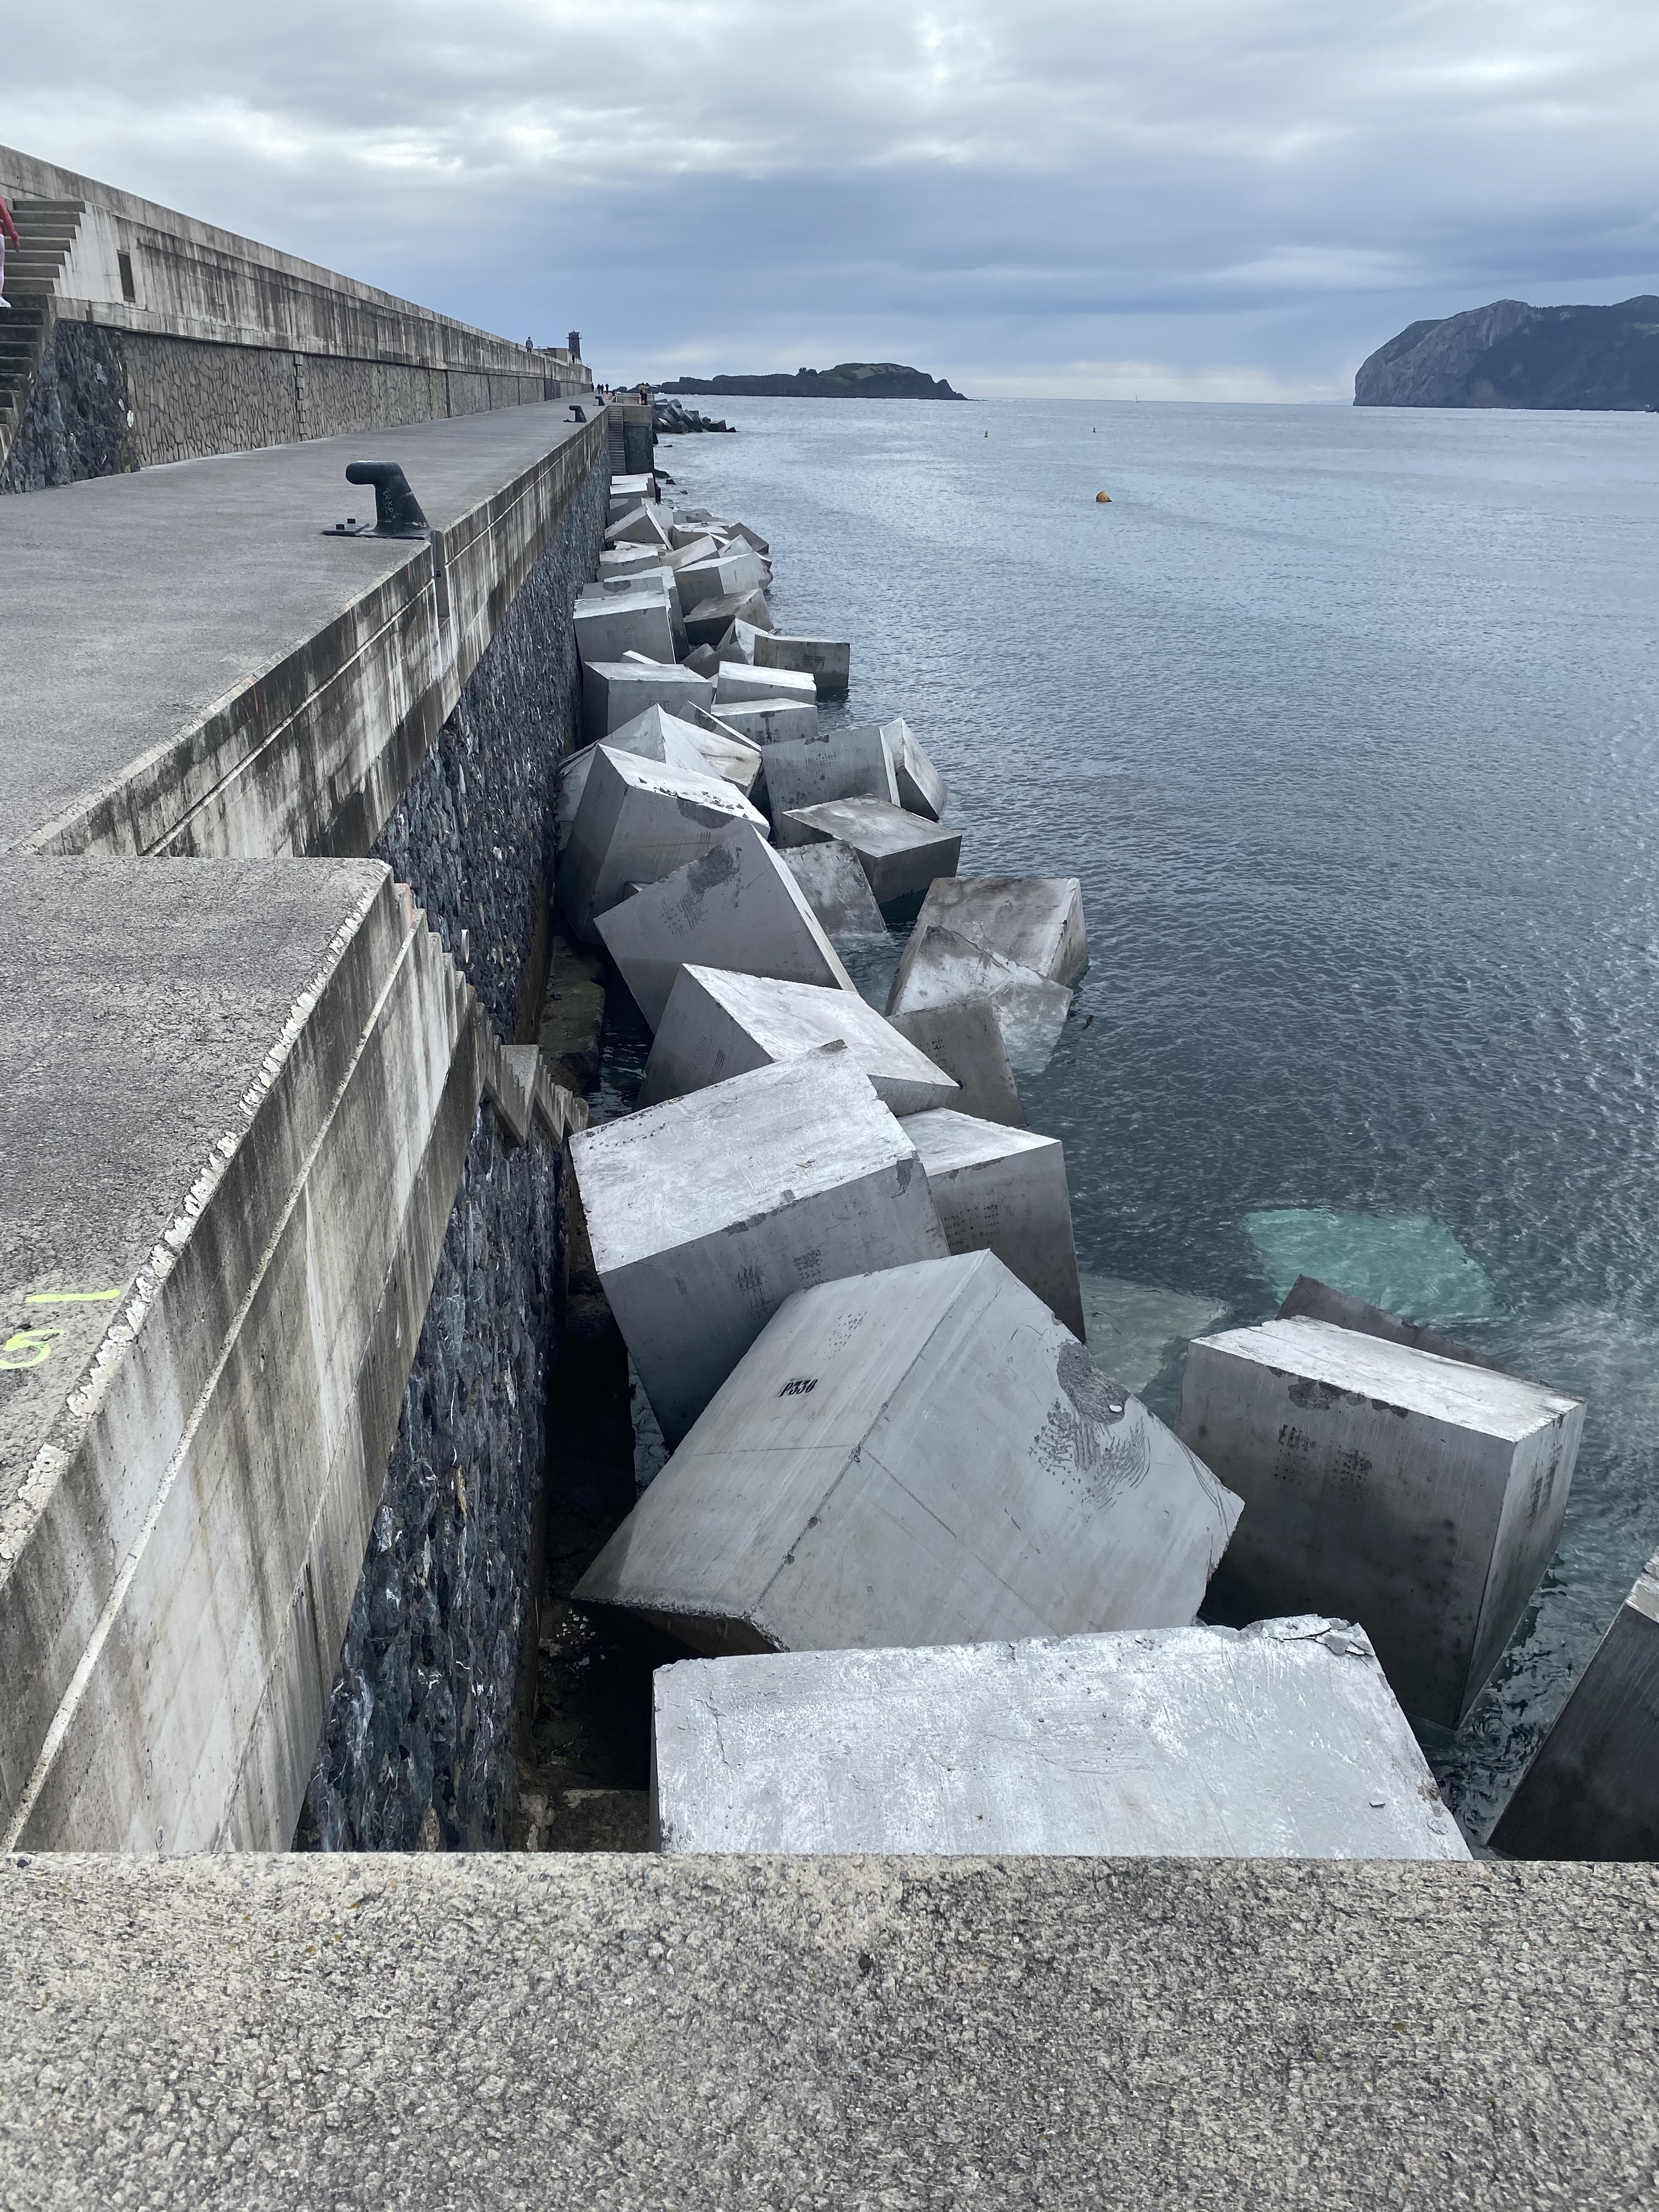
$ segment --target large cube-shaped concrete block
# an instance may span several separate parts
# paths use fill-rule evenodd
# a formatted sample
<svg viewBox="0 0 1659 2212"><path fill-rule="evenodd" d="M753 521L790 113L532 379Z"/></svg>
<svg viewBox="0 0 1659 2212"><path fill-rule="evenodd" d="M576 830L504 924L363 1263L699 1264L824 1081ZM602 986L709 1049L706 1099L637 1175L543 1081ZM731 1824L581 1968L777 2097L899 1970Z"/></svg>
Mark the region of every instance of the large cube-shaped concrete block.
<svg viewBox="0 0 1659 2212"><path fill-rule="evenodd" d="M904 720L897 719L878 726L892 757L899 793L899 803L909 811L936 819L942 818L949 794L944 780Z"/></svg>
<svg viewBox="0 0 1659 2212"><path fill-rule="evenodd" d="M755 665L805 672L813 678L819 698L845 698L849 687L850 647L849 643L773 633L755 646Z"/></svg>
<svg viewBox="0 0 1659 2212"><path fill-rule="evenodd" d="M894 1114L927 1118L927 1109L948 1104L957 1097L957 1086L854 993L689 964L679 968L657 1030L638 1103L642 1106L698 1090L762 1066L798 1058L837 1042L844 1045ZM953 1237L940 1211L951 1250L969 1249ZM962 1215L966 1200L958 1194L953 1209ZM935 1132L931 1141L943 1152L945 1143Z"/></svg>
<svg viewBox="0 0 1659 2212"><path fill-rule="evenodd" d="M951 930L917 921L895 977L886 1009L890 1018L933 1010L965 999L984 999L990 1003L999 1022L1010 1066L1022 1073L1038 1074L1046 1067L1062 1032L1072 1002L1071 990L972 942Z"/></svg>
<svg viewBox="0 0 1659 2212"><path fill-rule="evenodd" d="M607 544L634 543L650 544L664 551L668 550L667 531L658 510L653 506L640 505L610 523L605 534Z"/></svg>
<svg viewBox="0 0 1659 2212"><path fill-rule="evenodd" d="M803 1286L945 1254L945 1239L915 1147L844 1048L765 1068L579 1134L571 1155L597 1271L632 1359L670 1443L684 1436L779 1307Z"/></svg>
<svg viewBox="0 0 1659 2212"><path fill-rule="evenodd" d="M878 729L869 725L862 730L819 732L817 737L769 745L766 760L768 803L780 845L807 846L819 841L786 818L793 811L841 799L866 797L899 804L892 760Z"/></svg>
<svg viewBox="0 0 1659 2212"><path fill-rule="evenodd" d="M653 568L662 559L661 549L653 545L628 543L602 550L599 558L599 577L601 580L631 576Z"/></svg>
<svg viewBox="0 0 1659 2212"><path fill-rule="evenodd" d="M655 661L672 664L676 653L670 609L661 596L630 590L628 580L612 579L611 589L599 598L579 600L573 611L579 659L585 664L620 661L626 653L637 652Z"/></svg>
<svg viewBox="0 0 1659 2212"><path fill-rule="evenodd" d="M906 1126L927 1170L939 1218L952 1254L993 1251L1082 1342L1085 1331L1063 1152L1059 1139L978 1118L948 1107L913 1113Z"/></svg>
<svg viewBox="0 0 1659 2212"><path fill-rule="evenodd" d="M886 935L885 925L860 864L849 848L837 840L787 848L781 855L822 926L831 938L881 938Z"/></svg>
<svg viewBox="0 0 1659 2212"><path fill-rule="evenodd" d="M1343 1623L1308 1617L1259 1623L1242 1633L1202 1626L920 1649L794 1652L690 1661L659 1669L653 1677L652 1845L664 1851L1467 1860L1469 1853L1363 1632Z"/></svg>
<svg viewBox="0 0 1659 2212"><path fill-rule="evenodd" d="M939 1006L890 1014L889 1021L959 1084L959 1110L980 1120L1017 1128L1025 1127L1025 1117L994 1006L987 998L950 1000ZM811 846L786 855L793 868L798 859L830 848Z"/></svg>
<svg viewBox="0 0 1659 2212"><path fill-rule="evenodd" d="M1359 1621L1372 1638L1397 1695L1413 1717L1455 1727L1496 1663L1556 1547L1583 1421L1583 1401L1540 1385L1309 1319L1289 1319L1199 1339L1188 1347L1179 1432L1245 1501L1245 1512L1217 1600L1235 1613L1322 1609Z"/></svg>
<svg viewBox="0 0 1659 2212"><path fill-rule="evenodd" d="M616 661L586 664L583 669L582 693L584 741L597 743L655 704L683 718L690 705L711 708L714 701L714 682L683 667L623 658Z"/></svg>
<svg viewBox="0 0 1659 2212"><path fill-rule="evenodd" d="M761 772L762 753L745 742L672 715L661 708L652 708L605 738L607 747L694 774L708 774L731 784L746 798L753 788ZM560 857L564 854L598 746L590 744L567 757L560 764L556 782L556 851Z"/></svg>
<svg viewBox="0 0 1659 2212"><path fill-rule="evenodd" d="M815 703L772 698L720 703L717 710L722 722L749 740L765 748L780 742L811 738L817 732L817 710ZM722 672L731 664L721 664Z"/></svg>
<svg viewBox="0 0 1659 2212"><path fill-rule="evenodd" d="M760 590L768 574L760 556L746 547L736 550L728 549L706 560L684 562L677 566L682 603L688 614L700 601Z"/></svg>
<svg viewBox="0 0 1659 2212"><path fill-rule="evenodd" d="M1490 1840L1498 1850L1524 1858L1652 1861L1659 1858L1659 1554L1650 1559L1522 1776Z"/></svg>
<svg viewBox="0 0 1659 2212"><path fill-rule="evenodd" d="M955 878L934 885L919 920L918 934L930 926L946 928L981 947L1060 985L1073 985L1088 965L1088 950L1079 878Z"/></svg>
<svg viewBox="0 0 1659 2212"><path fill-rule="evenodd" d="M751 824L720 837L700 858L611 908L599 917L597 931L652 1030L660 1022L678 971L685 963L775 977L857 994L852 980L783 861Z"/></svg>
<svg viewBox="0 0 1659 2212"><path fill-rule="evenodd" d="M727 594L698 602L685 616L685 629L690 644L719 647L738 622L758 634L771 629L771 618L763 592L758 587L750 591Z"/></svg>
<svg viewBox="0 0 1659 2212"><path fill-rule="evenodd" d="M739 662L723 662L717 678L716 707L720 708L747 701L782 699L816 708L817 693L812 678L806 674L762 665L748 665Z"/></svg>
<svg viewBox="0 0 1659 2212"><path fill-rule="evenodd" d="M906 920L916 914L929 885L939 877L953 874L960 854L961 832L949 830L877 799L849 799L814 805L790 813L790 842L836 839L848 845L860 860L884 916L891 923Z"/></svg>
<svg viewBox="0 0 1659 2212"><path fill-rule="evenodd" d="M763 819L734 787L712 775L673 769L601 745L596 747L576 811L558 881L559 902L574 932L589 942L598 941L595 919L627 895L631 883L653 884L705 853L738 823L763 828Z"/></svg>
<svg viewBox="0 0 1659 2212"><path fill-rule="evenodd" d="M667 1467L577 1587L579 1600L625 1606L708 1652L958 1643L1190 1623L1238 1512L1238 1503L1142 1404L1109 1386L1075 1339L993 1254L981 1253L822 1284L783 1304L690 1430ZM698 1094L686 1107L728 1097L754 1076Z"/></svg>

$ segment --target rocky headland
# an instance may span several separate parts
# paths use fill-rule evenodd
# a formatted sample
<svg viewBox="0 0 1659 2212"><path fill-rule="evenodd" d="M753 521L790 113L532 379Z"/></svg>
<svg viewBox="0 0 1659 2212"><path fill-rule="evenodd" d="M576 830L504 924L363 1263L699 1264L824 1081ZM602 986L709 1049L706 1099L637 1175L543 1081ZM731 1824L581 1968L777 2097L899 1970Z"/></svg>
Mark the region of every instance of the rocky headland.
<svg viewBox="0 0 1659 2212"><path fill-rule="evenodd" d="M1439 319L1416 321L1368 357L1355 376L1355 405L1635 410L1659 410L1659 297L1644 295L1610 307L1537 307L1507 299Z"/></svg>
<svg viewBox="0 0 1659 2212"><path fill-rule="evenodd" d="M750 397L838 397L963 400L967 398L944 381L913 368L894 363L845 362L823 371L802 368L793 374L721 375L705 379L684 377L657 387L665 392Z"/></svg>

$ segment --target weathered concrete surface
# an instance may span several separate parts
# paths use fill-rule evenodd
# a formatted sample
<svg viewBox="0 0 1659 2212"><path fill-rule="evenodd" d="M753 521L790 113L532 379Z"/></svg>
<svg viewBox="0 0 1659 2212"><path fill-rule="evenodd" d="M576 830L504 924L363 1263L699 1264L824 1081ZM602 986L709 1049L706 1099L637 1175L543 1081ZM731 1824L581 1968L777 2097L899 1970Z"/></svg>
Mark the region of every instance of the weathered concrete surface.
<svg viewBox="0 0 1659 2212"><path fill-rule="evenodd" d="M860 862L848 847L836 839L789 848L781 854L821 925L830 937L884 937L886 927Z"/></svg>
<svg viewBox="0 0 1659 2212"><path fill-rule="evenodd" d="M1659 1857L1659 1554L1649 1561L1526 1770L1491 1838L1494 1849L1527 1858L1650 1859Z"/></svg>
<svg viewBox="0 0 1659 2212"><path fill-rule="evenodd" d="M939 1218L952 1254L991 1250L1083 1342L1085 1324L1063 1152L1059 1139L955 1111L952 1102L933 1111L913 1111L905 1125L927 1171Z"/></svg>
<svg viewBox="0 0 1659 2212"><path fill-rule="evenodd" d="M1298 1275L1278 1310L1277 1319L1311 1318L1500 1373L1511 1372L1500 1361L1403 1316L1391 1313L1307 1275Z"/></svg>
<svg viewBox="0 0 1659 2212"><path fill-rule="evenodd" d="M621 727L652 707L657 705L682 718L689 707L710 708L714 696L714 683L684 666L622 659L616 661L586 663L583 671L583 730L586 742L602 742L612 730Z"/></svg>
<svg viewBox="0 0 1659 2212"><path fill-rule="evenodd" d="M951 1000L936 1006L889 1013L888 1020L957 1082L961 1091L960 1110L983 1121L1023 1129L1025 1118L994 1006L988 999ZM832 848L817 847L803 848L807 856Z"/></svg>
<svg viewBox="0 0 1659 2212"><path fill-rule="evenodd" d="M650 1027L657 1028L682 963L767 975L856 994L856 988L782 859L752 824L744 823L721 837L699 859L652 884L599 917L598 931Z"/></svg>
<svg viewBox="0 0 1659 2212"><path fill-rule="evenodd" d="M783 1300L805 1284L945 1254L945 1243L914 1146L844 1048L773 1066L610 1123L573 1139L572 1158L597 1271L665 1437L678 1443Z"/></svg>
<svg viewBox="0 0 1659 2212"><path fill-rule="evenodd" d="M558 879L560 905L574 933L587 942L599 942L598 920L627 895L630 883L651 884L700 858L733 828L743 823L764 828L764 818L732 785L705 772L677 769L599 744L588 768Z"/></svg>
<svg viewBox="0 0 1659 2212"><path fill-rule="evenodd" d="M628 580L613 580L603 598L583 598L573 611L578 652L583 665L618 662L629 652L641 653L655 661L672 665L675 659L675 639L668 601L658 592L630 589Z"/></svg>
<svg viewBox="0 0 1659 2212"><path fill-rule="evenodd" d="M901 803L908 810L936 819L941 819L949 798L945 782L904 720L898 719L879 726L892 757Z"/></svg>
<svg viewBox="0 0 1659 2212"><path fill-rule="evenodd" d="M924 1116L927 1109L955 1103L957 1085L854 993L690 965L678 969L657 1032L637 1103L645 1106L841 1042L870 1079L882 1102L898 1115ZM964 1222L972 1207L963 1194L953 1206L953 1217ZM925 1139L912 1129L912 1138L921 1150ZM931 1139L943 1152L945 1144L934 1132Z"/></svg>
<svg viewBox="0 0 1659 2212"><path fill-rule="evenodd" d="M722 723L755 744L769 748L776 743L809 738L817 734L818 726L817 705L770 697L722 702L718 710ZM723 669L732 665L721 663Z"/></svg>
<svg viewBox="0 0 1659 2212"><path fill-rule="evenodd" d="M603 2212L833 2203L854 2212L927 2212L972 2202L1073 2212L1354 2212L1417 2203L1472 2212L1559 2205L1634 2212L1659 2186L1657 1873L1653 1868L1213 1861L787 1859L433 1855L153 1862L39 1857L1 1873L0 1965L14 2001L0 2058L0 2170L16 2203L57 2212L88 2202L259 2212L416 2202L545 2212L549 2181Z"/></svg>
<svg viewBox="0 0 1659 2212"><path fill-rule="evenodd" d="M782 700L812 709L816 719L817 687L811 674L757 662L753 666L728 661L721 663L717 680L716 705L725 707L748 702Z"/></svg>
<svg viewBox="0 0 1659 2212"><path fill-rule="evenodd" d="M760 750L740 739L676 716L661 707L652 707L606 737L603 743L612 750L631 753L686 773L716 775L747 798L761 774ZM590 744L566 755L558 763L554 806L556 845L561 857L567 848L598 747Z"/></svg>
<svg viewBox="0 0 1659 2212"><path fill-rule="evenodd" d="M1075 1340L992 1254L982 1253L821 1282L781 1305L683 1439L667 1466L575 1589L579 1601L623 1607L706 1653L955 1644L1190 1623L1238 1513L1238 1503L1144 1406L1107 1385ZM688 1102L731 1100L751 1076Z"/></svg>
<svg viewBox="0 0 1659 2212"><path fill-rule="evenodd" d="M818 698L844 698L848 691L850 672L850 643L816 638L785 635L766 632L755 641L754 666L807 672L813 678Z"/></svg>
<svg viewBox="0 0 1659 2212"><path fill-rule="evenodd" d="M1042 1073L1058 1042L1073 1001L1070 990L946 928L918 921L890 987L887 1012L890 1017L927 1012L964 1000L981 999L990 1003L999 1024L1011 1068L1024 1073Z"/></svg>
<svg viewBox="0 0 1659 2212"><path fill-rule="evenodd" d="M1304 1318L1195 1339L1188 1350L1179 1433L1245 1501L1246 1510L1216 1594L1218 1603L1252 1617L1317 1607L1358 1622L1372 1638L1396 1694L1413 1717L1455 1727L1487 1678L1556 1549L1584 1415L1583 1401L1541 1386Z"/></svg>
<svg viewBox="0 0 1659 2212"><path fill-rule="evenodd" d="M685 617L685 627L690 644L718 647L735 623L744 622L763 631L770 628L770 616L763 593L757 589L701 600Z"/></svg>
<svg viewBox="0 0 1659 2212"><path fill-rule="evenodd" d="M658 1669L653 1680L652 1839L654 1849L679 1852L837 1852L1468 1861L1468 1850L1365 1638L1351 1626L1305 1615L1237 1631L1200 1627L917 1650L795 1653L689 1662Z"/></svg>
<svg viewBox="0 0 1659 2212"><path fill-rule="evenodd" d="M1069 877L1054 878L954 877L933 885L918 921L918 935L927 927L943 927L1020 967L1030 969L1054 983L1071 986L1089 963L1079 879Z"/></svg>
<svg viewBox="0 0 1659 2212"><path fill-rule="evenodd" d="M854 799L815 805L793 811L789 817L791 842L834 839L847 843L859 858L883 915L891 923L915 915L932 882L953 873L961 851L962 832L945 829L875 799Z"/></svg>
<svg viewBox="0 0 1659 2212"><path fill-rule="evenodd" d="M802 847L819 841L787 819L790 811L840 799L868 797L897 806L898 793L891 758L878 731L870 726L860 732L821 732L817 737L769 744L765 755L769 807L780 845Z"/></svg>

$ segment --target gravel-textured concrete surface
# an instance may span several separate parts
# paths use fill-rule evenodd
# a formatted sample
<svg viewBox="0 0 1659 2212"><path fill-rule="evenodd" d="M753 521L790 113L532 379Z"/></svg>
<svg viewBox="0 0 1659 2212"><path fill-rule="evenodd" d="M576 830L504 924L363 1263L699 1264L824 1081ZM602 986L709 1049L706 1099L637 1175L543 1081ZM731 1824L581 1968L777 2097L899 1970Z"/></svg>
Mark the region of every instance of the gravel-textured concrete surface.
<svg viewBox="0 0 1659 2212"><path fill-rule="evenodd" d="M8 2206L736 2208L753 2206L1228 2208L1638 2206L1659 2196L1659 2112L1654 2101L1659 1879L1651 1867L744 1859L437 1856L157 1863L47 1857L0 1863L0 2201Z"/></svg>

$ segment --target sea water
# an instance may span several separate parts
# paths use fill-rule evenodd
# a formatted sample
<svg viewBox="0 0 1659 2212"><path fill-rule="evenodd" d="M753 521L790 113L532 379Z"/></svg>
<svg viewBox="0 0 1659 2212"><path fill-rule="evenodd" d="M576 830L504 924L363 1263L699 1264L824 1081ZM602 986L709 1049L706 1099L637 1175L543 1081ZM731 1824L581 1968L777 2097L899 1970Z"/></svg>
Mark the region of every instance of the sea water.
<svg viewBox="0 0 1659 2212"><path fill-rule="evenodd" d="M1302 1270L1443 1329L1589 1401L1563 1546L1497 1674L1461 1731L1427 1747L1468 1832L1481 1838L1659 1534L1659 416L1144 404L720 400L738 434L678 439L659 451L682 500L743 518L772 542L778 627L852 640L853 695L832 720L907 717L949 781L964 873L1076 874L1083 884L1092 962L1048 1072L1021 1081L1030 1125L1064 1139L1091 1333L1161 1413L1174 1413L1187 1336L1267 1316ZM892 955L862 978L881 1004Z"/></svg>

